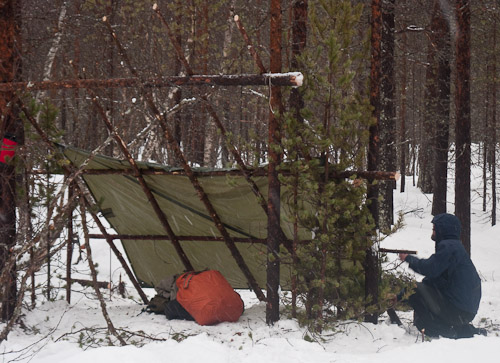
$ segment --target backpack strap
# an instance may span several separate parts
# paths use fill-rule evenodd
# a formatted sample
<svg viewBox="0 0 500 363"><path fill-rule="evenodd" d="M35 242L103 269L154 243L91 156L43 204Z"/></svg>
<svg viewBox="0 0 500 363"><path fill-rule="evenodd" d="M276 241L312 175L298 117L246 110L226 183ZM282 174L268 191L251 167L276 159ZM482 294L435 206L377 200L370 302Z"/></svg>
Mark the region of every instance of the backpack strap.
<svg viewBox="0 0 500 363"><path fill-rule="evenodd" d="M186 289L187 289L191 280L195 274L194 272L189 272L187 276L185 276L184 280L184 284L183 288Z"/></svg>
<svg viewBox="0 0 500 363"><path fill-rule="evenodd" d="M208 269L204 269L206 270L198 271L189 271L181 275L178 279L179 281L183 281L183 286L181 286L185 289L187 289L191 280L194 276L202 273L208 271Z"/></svg>

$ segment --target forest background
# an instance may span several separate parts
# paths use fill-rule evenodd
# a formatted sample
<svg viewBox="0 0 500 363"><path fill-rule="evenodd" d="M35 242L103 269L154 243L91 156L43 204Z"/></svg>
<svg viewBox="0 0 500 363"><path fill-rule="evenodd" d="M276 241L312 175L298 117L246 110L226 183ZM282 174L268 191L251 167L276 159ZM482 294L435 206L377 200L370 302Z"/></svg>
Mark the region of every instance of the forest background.
<svg viewBox="0 0 500 363"><path fill-rule="evenodd" d="M135 76L145 81L164 76L248 74L292 72L300 71L304 76L304 86L292 89L262 86L159 87L150 92L152 99L169 122L175 142L181 146L187 162L193 166L221 167L235 164L234 155L226 142L235 147L245 164L254 166L277 159L293 160L306 156L329 161L343 170L399 171L402 176L411 175L424 193L433 193L433 214L454 210L464 225L464 243L470 252L470 145L477 142L483 169L483 208L491 211L491 223L496 224L496 145L497 33L499 13L497 1L275 1L159 1L158 6L165 21L161 20L150 1L3 1L2 24L10 13L17 22L16 51L19 57L2 71L3 82L35 82L77 79L110 80ZM102 88L91 91L48 87L21 97L51 140L116 157L123 157L119 145L110 143L110 131L102 123L102 110L135 159L174 165L180 165L179 157L166 145L161 125L149 106L149 98L140 87ZM22 146L17 155L23 158L25 171L48 169L47 147L30 127L10 115L17 110L4 97L2 101L2 136L11 135ZM394 225L392 201L395 182L379 182L376 188L368 185L368 196L377 207L371 214L381 228L386 229ZM446 199L449 151L455 151L455 202ZM52 191L38 187L46 180L28 171L22 183L26 190L43 190L46 204ZM33 234L32 218L16 219L18 235ZM2 165L2 193L6 190L15 173ZM4 245L12 246L12 229L2 228ZM279 115L281 127L269 132L275 120L273 114ZM247 42L238 26L244 26L252 46ZM218 131L214 118L222 122L225 132ZM269 25L277 17L281 20L279 29ZM6 208L8 197L3 193L2 208ZM280 145L276 149L270 146L276 139ZM178 57L179 46L184 57Z"/></svg>

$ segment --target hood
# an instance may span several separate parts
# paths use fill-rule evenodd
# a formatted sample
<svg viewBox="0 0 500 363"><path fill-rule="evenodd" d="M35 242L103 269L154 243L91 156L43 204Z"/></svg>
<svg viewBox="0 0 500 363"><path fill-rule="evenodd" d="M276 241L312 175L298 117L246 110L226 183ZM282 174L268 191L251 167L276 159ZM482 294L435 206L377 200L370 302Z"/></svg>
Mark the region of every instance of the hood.
<svg viewBox="0 0 500 363"><path fill-rule="evenodd" d="M435 241L439 242L446 239L460 239L461 225L459 219L455 215L444 213L435 216L432 221L436 233L435 237Z"/></svg>

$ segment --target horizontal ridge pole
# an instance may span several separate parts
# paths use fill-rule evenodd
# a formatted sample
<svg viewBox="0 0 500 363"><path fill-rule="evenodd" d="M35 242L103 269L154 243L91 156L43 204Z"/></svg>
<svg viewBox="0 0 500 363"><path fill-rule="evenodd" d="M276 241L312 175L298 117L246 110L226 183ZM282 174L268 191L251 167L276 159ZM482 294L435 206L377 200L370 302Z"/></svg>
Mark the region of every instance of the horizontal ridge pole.
<svg viewBox="0 0 500 363"><path fill-rule="evenodd" d="M167 235L125 235L117 234L108 236L112 239L131 240L171 240ZM196 241L219 242L224 242L224 237L200 236L176 236L179 241ZM267 240L265 239L247 238L243 238L233 237L234 242L247 243L254 243L265 244ZM89 238L100 239L105 239L106 236L99 234L89 234Z"/></svg>
<svg viewBox="0 0 500 363"><path fill-rule="evenodd" d="M152 88L167 87L212 85L235 86L264 86L272 84L274 86L301 86L302 82L302 74L299 72L288 72L290 73L224 75L203 75L181 76L167 76L150 79L140 79L136 77L126 78L102 79L72 79L55 81L23 82L8 82L0 83L0 92L6 92L38 90L43 90L88 88L125 88L129 87Z"/></svg>
<svg viewBox="0 0 500 363"><path fill-rule="evenodd" d="M331 178L350 178L352 176L365 179L386 180L398 180L400 176L398 172L380 171L343 171L339 172L330 172L329 174ZM134 171L131 169L84 169L81 173L89 175L111 175L115 174L120 175L133 175ZM237 176L241 175L241 170L224 170L202 171L195 171L194 169L193 174L198 177L213 176L224 176L228 175L233 176ZM167 170L141 169L141 173L145 175L162 175L187 176L184 170L179 170L169 171ZM267 169L263 168L257 168L255 169L247 169L250 176L267 176ZM291 174L285 170L282 170L278 174L286 176Z"/></svg>

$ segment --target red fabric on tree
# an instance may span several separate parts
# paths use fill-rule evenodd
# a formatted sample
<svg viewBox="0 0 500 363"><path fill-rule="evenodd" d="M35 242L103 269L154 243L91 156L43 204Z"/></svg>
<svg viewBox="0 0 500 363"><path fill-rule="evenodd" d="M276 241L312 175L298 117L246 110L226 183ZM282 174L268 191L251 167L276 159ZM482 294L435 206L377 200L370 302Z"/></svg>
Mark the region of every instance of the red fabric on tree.
<svg viewBox="0 0 500 363"><path fill-rule="evenodd" d="M3 138L0 154L0 162L5 163L7 163L6 158L7 156L10 160L14 157L15 153L15 148L17 144L18 143L14 141L7 138Z"/></svg>

